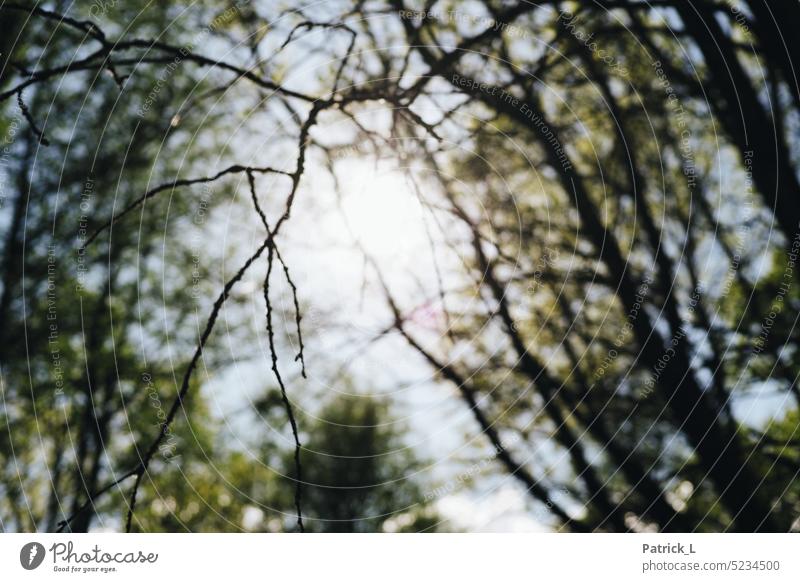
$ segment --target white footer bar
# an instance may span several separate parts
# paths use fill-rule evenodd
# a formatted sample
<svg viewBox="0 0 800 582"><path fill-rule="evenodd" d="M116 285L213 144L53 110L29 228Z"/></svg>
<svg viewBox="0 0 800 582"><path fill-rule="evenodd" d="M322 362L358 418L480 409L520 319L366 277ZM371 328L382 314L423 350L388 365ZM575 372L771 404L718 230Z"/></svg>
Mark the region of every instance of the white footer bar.
<svg viewBox="0 0 800 582"><path fill-rule="evenodd" d="M44 534L0 534L0 579L18 581L82 579L123 581L164 580L183 575L203 576L197 580L212 580L225 576L287 581L325 580L334 582L458 580L462 581L576 579L599 580L705 580L736 581L759 580L800 580L800 536L793 534L473 534L137 534L94 534L72 535Z"/></svg>

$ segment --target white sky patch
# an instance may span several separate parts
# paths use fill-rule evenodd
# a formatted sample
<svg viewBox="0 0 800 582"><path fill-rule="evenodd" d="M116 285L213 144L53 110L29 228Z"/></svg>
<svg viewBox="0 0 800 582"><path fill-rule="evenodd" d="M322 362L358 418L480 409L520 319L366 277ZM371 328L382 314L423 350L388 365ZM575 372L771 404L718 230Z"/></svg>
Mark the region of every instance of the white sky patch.
<svg viewBox="0 0 800 582"><path fill-rule="evenodd" d="M547 532L552 531L547 525L539 522L533 517L522 492L512 484L504 484L486 496L468 492L458 493L444 497L436 502L436 508L454 527L472 532Z"/></svg>

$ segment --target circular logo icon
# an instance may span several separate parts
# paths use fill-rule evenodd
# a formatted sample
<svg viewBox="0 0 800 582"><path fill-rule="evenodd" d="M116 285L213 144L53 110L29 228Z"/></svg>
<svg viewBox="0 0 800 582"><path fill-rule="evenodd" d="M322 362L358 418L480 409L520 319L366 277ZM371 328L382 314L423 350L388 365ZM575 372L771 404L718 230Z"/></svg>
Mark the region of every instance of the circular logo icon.
<svg viewBox="0 0 800 582"><path fill-rule="evenodd" d="M27 570L33 570L40 566L45 557L45 549L43 545L37 542L30 542L23 546L20 552L20 562L23 568Z"/></svg>

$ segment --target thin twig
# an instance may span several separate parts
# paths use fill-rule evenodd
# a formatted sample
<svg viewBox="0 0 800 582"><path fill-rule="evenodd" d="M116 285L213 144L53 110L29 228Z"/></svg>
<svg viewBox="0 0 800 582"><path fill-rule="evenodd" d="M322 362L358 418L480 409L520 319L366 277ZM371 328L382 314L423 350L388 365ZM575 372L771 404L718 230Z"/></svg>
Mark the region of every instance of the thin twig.
<svg viewBox="0 0 800 582"><path fill-rule="evenodd" d="M147 200L164 191L171 190L180 187L212 182L217 180L226 175L244 172L251 173L272 173L290 176L290 173L266 167L262 168L233 165L221 171L214 175L192 179L180 179L162 184L150 190L129 204L126 208L112 216L110 219L91 234L83 245L84 250L89 245L103 232L108 229L115 223L144 203Z"/></svg>
<svg viewBox="0 0 800 582"><path fill-rule="evenodd" d="M43 131L38 128L26 104L24 103L22 94L24 89L20 89L17 93L17 101L23 115L28 122L33 132L37 137L40 144L44 146L49 146L50 142L45 138Z"/></svg>

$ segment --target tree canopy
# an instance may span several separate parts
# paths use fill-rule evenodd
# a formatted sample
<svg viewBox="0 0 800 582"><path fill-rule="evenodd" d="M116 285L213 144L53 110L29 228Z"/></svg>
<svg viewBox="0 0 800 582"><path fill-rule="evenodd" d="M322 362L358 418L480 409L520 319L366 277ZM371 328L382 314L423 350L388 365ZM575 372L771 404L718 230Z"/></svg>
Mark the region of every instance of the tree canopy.
<svg viewBox="0 0 800 582"><path fill-rule="evenodd" d="M534 523L556 531L797 531L800 527L798 346L800 222L800 111L798 2L757 0L427 1L390 0L173 2L5 2L0 7L3 31L0 93L2 246L0 250L0 526L5 531L292 531L450 531L461 528L447 504L463 493L476 508L501 489L513 491Z"/></svg>

